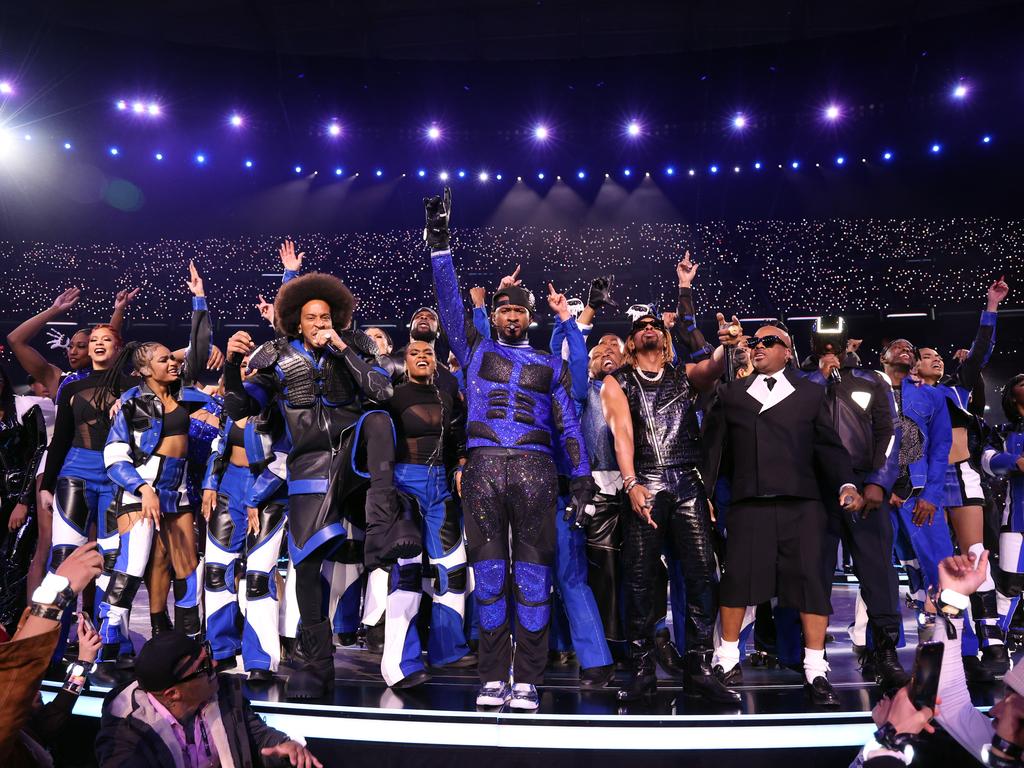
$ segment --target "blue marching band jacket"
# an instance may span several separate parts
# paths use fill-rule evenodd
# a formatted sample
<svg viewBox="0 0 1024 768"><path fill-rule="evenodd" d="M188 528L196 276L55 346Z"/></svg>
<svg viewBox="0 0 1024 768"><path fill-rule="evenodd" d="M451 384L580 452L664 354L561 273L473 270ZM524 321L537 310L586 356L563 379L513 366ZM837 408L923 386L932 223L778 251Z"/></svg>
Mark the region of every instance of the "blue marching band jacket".
<svg viewBox="0 0 1024 768"><path fill-rule="evenodd" d="M287 475L286 462L291 446L285 430L275 423L277 410L269 409L257 417L250 417L244 428L244 447L254 481L244 502L244 506L258 508L272 500L287 501ZM203 481L203 490L218 490L228 459L224 450L227 445L227 436L235 423L226 413L219 433L213 442Z"/></svg>

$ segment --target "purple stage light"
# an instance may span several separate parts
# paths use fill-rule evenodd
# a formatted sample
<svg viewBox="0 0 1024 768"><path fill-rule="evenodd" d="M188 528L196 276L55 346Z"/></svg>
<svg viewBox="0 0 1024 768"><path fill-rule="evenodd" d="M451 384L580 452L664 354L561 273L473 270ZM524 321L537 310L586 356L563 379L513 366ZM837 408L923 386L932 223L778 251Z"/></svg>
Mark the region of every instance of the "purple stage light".
<svg viewBox="0 0 1024 768"><path fill-rule="evenodd" d="M115 157L119 155L120 151L118 147L114 146L115 147L110 147L108 151L111 156Z"/></svg>
<svg viewBox="0 0 1024 768"><path fill-rule="evenodd" d="M161 107L158 103L152 102L147 107L147 114L152 117L156 117L161 115L162 111Z"/></svg>
<svg viewBox="0 0 1024 768"><path fill-rule="evenodd" d="M942 149L942 145L938 143L934 143L930 148L930 150L933 154L937 154L941 153Z"/></svg>
<svg viewBox="0 0 1024 768"><path fill-rule="evenodd" d="M254 164L252 160L247 159L244 164L245 168L250 169L252 168Z"/></svg>
<svg viewBox="0 0 1024 768"><path fill-rule="evenodd" d="M13 95L14 91L14 87L10 81L5 80L0 82L0 95L6 96Z"/></svg>
<svg viewBox="0 0 1024 768"><path fill-rule="evenodd" d="M498 181L501 181L503 177L501 173L495 175L495 179Z"/></svg>
<svg viewBox="0 0 1024 768"><path fill-rule="evenodd" d="M70 142L65 142L63 146L65 150L71 150L72 146Z"/></svg>
<svg viewBox="0 0 1024 768"><path fill-rule="evenodd" d="M717 165L711 165L709 171L713 174L717 174L719 169Z"/></svg>
<svg viewBox="0 0 1024 768"><path fill-rule="evenodd" d="M233 113L229 118L229 124L235 128L239 128L243 126L244 122L243 116L237 113Z"/></svg>
<svg viewBox="0 0 1024 768"><path fill-rule="evenodd" d="M116 109L119 111L126 111L128 108L128 103L123 99L121 99L116 102Z"/></svg>
<svg viewBox="0 0 1024 768"><path fill-rule="evenodd" d="M544 180L545 179L545 175L543 172L539 172L536 177L540 180Z"/></svg>
<svg viewBox="0 0 1024 768"><path fill-rule="evenodd" d="M144 103L140 101L136 101L132 103L132 111L136 114L144 114L146 110L146 107Z"/></svg>
<svg viewBox="0 0 1024 768"><path fill-rule="evenodd" d="M741 130L747 126L747 118L741 113L737 113L734 117L732 121L733 128Z"/></svg>
<svg viewBox="0 0 1024 768"><path fill-rule="evenodd" d="M791 166L791 168L795 170L799 169L800 165L799 161L792 161Z"/></svg>
<svg viewBox="0 0 1024 768"><path fill-rule="evenodd" d="M202 165L206 163L206 157L203 153L199 153L195 156L195 160L197 164Z"/></svg>
<svg viewBox="0 0 1024 768"><path fill-rule="evenodd" d="M330 122L327 127L327 134L331 137L338 138L342 133L342 127L339 123L335 122Z"/></svg>
<svg viewBox="0 0 1024 768"><path fill-rule="evenodd" d="M824 111L824 117L830 121L835 121L841 117L841 110L839 106L833 103L827 106Z"/></svg>
<svg viewBox="0 0 1024 768"><path fill-rule="evenodd" d="M443 182L444 182L448 181L449 177L449 175L447 171L441 171L439 175L439 179Z"/></svg>
<svg viewBox="0 0 1024 768"><path fill-rule="evenodd" d="M758 161L754 163L754 169L756 170L760 170L762 166L762 163Z"/></svg>
<svg viewBox="0 0 1024 768"><path fill-rule="evenodd" d="M968 86L964 83L960 82L953 88L952 93L953 98L959 99L963 99L967 97L969 90Z"/></svg>
<svg viewBox="0 0 1024 768"><path fill-rule="evenodd" d="M836 156L835 161L836 165L840 166L844 165L846 159L842 156Z"/></svg>
<svg viewBox="0 0 1024 768"><path fill-rule="evenodd" d="M375 171L375 176L379 178L383 176L383 172L380 168Z"/></svg>
<svg viewBox="0 0 1024 768"><path fill-rule="evenodd" d="M675 170L673 166L668 166L665 170L666 175L671 176L675 175Z"/></svg>
<svg viewBox="0 0 1024 768"><path fill-rule="evenodd" d="M478 175L478 180L481 182L487 182L490 178L488 173L485 171L481 171Z"/></svg>
<svg viewBox="0 0 1024 768"><path fill-rule="evenodd" d="M303 169L302 170L302 166L298 165L297 164L294 168L295 175L296 174L301 174Z"/></svg>
<svg viewBox="0 0 1024 768"><path fill-rule="evenodd" d="M424 178L426 175L426 171L425 169L422 169L418 170L417 174L420 178Z"/></svg>
<svg viewBox="0 0 1024 768"><path fill-rule="evenodd" d="M580 179L584 179L586 176L586 174L584 170L579 170L577 173L577 177Z"/></svg>
<svg viewBox="0 0 1024 768"><path fill-rule="evenodd" d="M335 175L339 177L343 175L343 170L341 167L337 167L334 171Z"/></svg>
<svg viewBox="0 0 1024 768"><path fill-rule="evenodd" d="M533 135L536 140L540 141L544 141L548 139L550 135L549 129L544 124L537 124L533 130Z"/></svg>
<svg viewBox="0 0 1024 768"><path fill-rule="evenodd" d="M992 141L992 137L989 135L984 135L980 141L984 144L990 144Z"/></svg>
<svg viewBox="0 0 1024 768"><path fill-rule="evenodd" d="M164 154L160 152L156 152L154 155L154 159L158 161L162 161L164 158Z"/></svg>
<svg viewBox="0 0 1024 768"><path fill-rule="evenodd" d="M440 139L442 135L442 132L439 126L434 123L427 128L426 132L427 138L433 141L436 141Z"/></svg>
<svg viewBox="0 0 1024 768"><path fill-rule="evenodd" d="M632 138L636 138L642 135L643 131L642 125L636 120L631 120L626 127L626 134Z"/></svg>

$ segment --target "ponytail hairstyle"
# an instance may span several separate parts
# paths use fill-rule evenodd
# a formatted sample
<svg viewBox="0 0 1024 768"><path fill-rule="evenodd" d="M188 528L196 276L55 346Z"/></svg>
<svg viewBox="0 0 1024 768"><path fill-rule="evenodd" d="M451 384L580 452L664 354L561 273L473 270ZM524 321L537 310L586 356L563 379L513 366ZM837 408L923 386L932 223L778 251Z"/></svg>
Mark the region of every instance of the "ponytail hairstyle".
<svg viewBox="0 0 1024 768"><path fill-rule="evenodd" d="M156 342L136 342L132 341L123 346L110 367L104 372L99 385L96 400L97 408L108 409L122 394L121 381L127 367L136 372L147 364L155 347L160 345Z"/></svg>

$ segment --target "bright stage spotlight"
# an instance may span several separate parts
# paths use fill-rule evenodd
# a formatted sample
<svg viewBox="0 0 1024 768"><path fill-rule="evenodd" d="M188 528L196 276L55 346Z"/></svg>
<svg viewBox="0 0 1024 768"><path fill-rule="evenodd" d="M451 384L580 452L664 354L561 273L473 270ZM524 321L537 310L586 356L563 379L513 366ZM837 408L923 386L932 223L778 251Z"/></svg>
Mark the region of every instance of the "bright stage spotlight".
<svg viewBox="0 0 1024 768"><path fill-rule="evenodd" d="M339 167L338 167L334 169L334 174L339 177L343 175L343 168Z"/></svg>
<svg viewBox="0 0 1024 768"><path fill-rule="evenodd" d="M152 117L156 117L161 115L162 111L161 107L158 103L152 102L147 107L147 114Z"/></svg>
<svg viewBox="0 0 1024 768"><path fill-rule="evenodd" d="M550 134L548 127L542 124L537 124L533 130L533 137L539 141L544 141L549 138Z"/></svg>
<svg viewBox="0 0 1024 768"><path fill-rule="evenodd" d="M195 160L197 164L201 165L205 164L207 159L205 154L199 153L195 156Z"/></svg>
<svg viewBox="0 0 1024 768"><path fill-rule="evenodd" d="M6 96L13 95L14 91L13 84L9 81L5 80L0 82L0 95Z"/></svg>
<svg viewBox="0 0 1024 768"><path fill-rule="evenodd" d="M113 146L108 149L109 154L114 157L117 157L120 153L119 147Z"/></svg>
<svg viewBox="0 0 1024 768"><path fill-rule="evenodd" d="M441 171L439 175L439 177L440 181L445 182L449 180L449 175L447 171Z"/></svg>
<svg viewBox="0 0 1024 768"><path fill-rule="evenodd" d="M840 118L842 113L840 107L834 103L828 105L823 112L825 119L830 121L834 121Z"/></svg>
<svg viewBox="0 0 1024 768"><path fill-rule="evenodd" d="M244 163L245 168L250 169L252 168L254 164L252 160L247 159Z"/></svg>
<svg viewBox="0 0 1024 768"><path fill-rule="evenodd" d="M485 171L481 171L478 175L478 180L481 182L487 182L489 179L489 174Z"/></svg>
<svg viewBox="0 0 1024 768"><path fill-rule="evenodd" d="M636 138L642 135L643 129L642 125L636 120L631 120L627 125L625 130L627 135L632 138Z"/></svg>
<svg viewBox="0 0 1024 768"><path fill-rule="evenodd" d="M154 155L154 159L158 161L162 161L164 158L164 154L160 152L156 152Z"/></svg>
<svg viewBox="0 0 1024 768"><path fill-rule="evenodd" d="M301 174L303 169L302 170L302 166L298 165L297 164L294 168L294 173L297 174Z"/></svg>
<svg viewBox="0 0 1024 768"><path fill-rule="evenodd" d="M342 127L339 123L335 122L330 122L326 129L327 134L331 137L336 138L342 135Z"/></svg>
<svg viewBox="0 0 1024 768"><path fill-rule="evenodd" d="M243 116L237 113L234 113L230 115L228 122L231 126L235 128L241 128L244 124L244 120Z"/></svg>
<svg viewBox="0 0 1024 768"><path fill-rule="evenodd" d="M422 169L418 170L417 174L420 178L424 178L426 175L426 171L425 169Z"/></svg>
<svg viewBox="0 0 1024 768"><path fill-rule="evenodd" d="M960 82L953 88L952 93L953 98L961 100L966 98L969 92L968 86L964 83Z"/></svg>
<svg viewBox="0 0 1024 768"><path fill-rule="evenodd" d="M442 132L440 127L435 124L431 124L426 130L426 134L428 139L435 141L439 140L442 136Z"/></svg>
<svg viewBox="0 0 1024 768"><path fill-rule="evenodd" d="M742 130L747 126L748 122L746 117L742 113L738 113L733 117L732 122L733 127L738 130Z"/></svg>

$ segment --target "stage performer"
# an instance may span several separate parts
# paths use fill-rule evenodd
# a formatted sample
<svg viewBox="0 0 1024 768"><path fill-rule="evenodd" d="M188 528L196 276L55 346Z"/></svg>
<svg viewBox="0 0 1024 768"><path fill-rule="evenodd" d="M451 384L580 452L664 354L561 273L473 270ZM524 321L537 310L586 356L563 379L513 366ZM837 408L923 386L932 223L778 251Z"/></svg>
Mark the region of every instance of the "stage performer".
<svg viewBox="0 0 1024 768"><path fill-rule="evenodd" d="M656 573L666 543L684 572L686 596L686 649L683 666L685 690L715 703L735 704L740 698L715 675L712 665L713 635L718 609L718 575L711 537L711 513L698 467L702 456L700 432L694 403L700 391L711 391L726 369L727 348L721 345L703 362L674 364L670 334L661 319L650 313L635 319L626 342L625 365L604 379L600 398L613 435L616 460L633 514L626 518L623 549L623 591L626 603L626 631L632 659L631 678L618 694L619 701L633 701L652 694L656 688L654 649L654 620L665 608L654 604ZM703 349L704 341L694 322L687 321L689 349ZM719 336L723 343L734 345L739 339L722 320ZM686 314L695 317L691 298Z"/></svg>
<svg viewBox="0 0 1024 768"><path fill-rule="evenodd" d="M595 490L576 413L569 394L569 371L562 359L530 348L526 332L535 309L533 295L521 286L502 287L494 294L492 317L498 340L483 337L467 319L449 247L450 189L443 195L425 199L426 223L424 235L430 251L442 325L465 376L468 408L467 441L470 456L461 481L469 559L473 566L480 627L479 673L482 682L477 705L535 709L540 705L536 685L542 681L547 657L555 531L554 514L558 489L554 455L560 451L567 460L573 504L565 511L579 524L587 513L592 513ZM512 655L513 600L516 648ZM508 682L511 665L513 685Z"/></svg>
<svg viewBox="0 0 1024 768"><path fill-rule="evenodd" d="M821 555L827 517L821 499L822 491L835 494L846 511L860 511L864 503L857 489L850 457L833 428L825 401L826 390L788 369L793 356L792 342L787 330L779 325L765 325L748 340L757 374L719 387L717 399L704 421L704 441L708 454L703 475L710 488L714 488L720 469L731 481L732 498L727 521L728 543L721 597L722 640L715 656L716 671L724 678L739 664L739 636L746 608L778 597L779 605L800 611L805 643L804 658L805 691L813 704L834 707L840 702L827 678L824 644L831 606L822 581Z"/></svg>
<svg viewBox="0 0 1024 768"><path fill-rule="evenodd" d="M206 635L218 670L234 668L236 654L240 651L250 684L271 683L280 660L277 569L287 510L286 462L289 446L280 411L271 407L257 417L247 417L237 422L227 417L212 447L203 486L202 514L208 523L204 575L204 604L206 616ZM244 628L241 620L237 583L245 589ZM244 580L239 581L239 565L244 550L245 558Z"/></svg>
<svg viewBox="0 0 1024 768"><path fill-rule="evenodd" d="M970 455L970 431L978 432L978 419L985 415L972 400L972 392L983 386L981 372L988 362L994 349L998 307L1009 291L1007 283L1001 278L988 287L986 308L982 313L974 341L966 357L948 374L941 354L936 348L921 347L916 372L923 381L936 387L945 397L951 424L952 444L946 472L944 506L959 548L965 554L972 552L977 560L984 548L983 539L985 496L978 470L977 456ZM1005 633L1000 627L995 583L990 572L979 589L971 596L971 604L965 615L965 629L962 646L969 675L975 680L987 673L1003 675L1010 667L1005 641ZM980 663L976 657L979 646L982 657Z"/></svg>
<svg viewBox="0 0 1024 768"><path fill-rule="evenodd" d="M338 278L317 272L294 278L281 287L275 300L275 328L282 336L257 348L246 331L236 332L229 341L229 360L225 370L225 410L233 420L254 416L275 402L282 413L293 445L287 461L289 494L289 552L294 564L301 625L295 657L296 668L289 677L287 691L291 698L321 698L334 683L332 625L325 617L322 601L321 570L324 559L338 547L344 534L343 507L370 482L366 495L366 537L364 553L368 568L399 557L417 557L421 551L419 525L399 515L400 505L393 486L394 434L388 413L374 409L373 403L385 403L393 393L390 378L380 364L376 344L363 333L349 328L356 299ZM243 384L239 363L249 353L253 375Z"/></svg>

